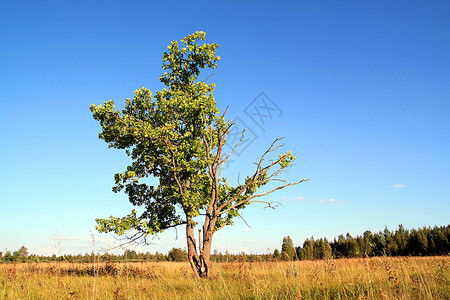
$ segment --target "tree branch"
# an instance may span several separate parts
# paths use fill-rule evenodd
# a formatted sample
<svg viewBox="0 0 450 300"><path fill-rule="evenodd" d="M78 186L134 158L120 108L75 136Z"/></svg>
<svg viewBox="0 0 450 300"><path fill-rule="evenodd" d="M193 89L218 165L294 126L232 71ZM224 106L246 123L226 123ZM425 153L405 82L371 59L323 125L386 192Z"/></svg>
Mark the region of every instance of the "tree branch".
<svg viewBox="0 0 450 300"><path fill-rule="evenodd" d="M208 76L202 81L200 82L206 83L207 80L211 77L218 74L219 73L214 73L214 72Z"/></svg>
<svg viewBox="0 0 450 300"><path fill-rule="evenodd" d="M285 184L285 185L275 188L268 192L251 196L241 201L237 202L233 205L225 210L221 211L218 212L218 216L219 215L226 213L232 209L247 202L251 203L256 202L262 202L267 204L271 202L257 201L249 201L252 199L260 197L265 196L276 191L284 188L288 186L296 185L306 181L309 181L309 179L305 179L297 182ZM231 202L226 202L229 203Z"/></svg>

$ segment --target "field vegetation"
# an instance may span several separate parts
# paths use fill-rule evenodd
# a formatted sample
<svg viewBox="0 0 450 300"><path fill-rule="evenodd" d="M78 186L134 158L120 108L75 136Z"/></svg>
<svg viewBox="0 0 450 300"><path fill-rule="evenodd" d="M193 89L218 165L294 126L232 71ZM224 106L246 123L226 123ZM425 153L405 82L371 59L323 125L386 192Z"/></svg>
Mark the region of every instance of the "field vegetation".
<svg viewBox="0 0 450 300"><path fill-rule="evenodd" d="M214 263L211 278L201 279L194 276L188 262L99 263L69 263L65 262L0 264L0 299L7 299L450 299L450 257L446 256L436 257L381 257L280 262L242 262Z"/></svg>

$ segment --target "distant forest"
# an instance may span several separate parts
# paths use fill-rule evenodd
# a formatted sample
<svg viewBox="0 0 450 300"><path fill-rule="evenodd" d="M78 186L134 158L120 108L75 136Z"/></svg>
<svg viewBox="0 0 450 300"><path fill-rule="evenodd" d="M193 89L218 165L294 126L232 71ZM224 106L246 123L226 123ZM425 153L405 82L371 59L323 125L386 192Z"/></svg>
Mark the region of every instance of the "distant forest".
<svg viewBox="0 0 450 300"><path fill-rule="evenodd" d="M273 253L265 254L250 254L242 252L238 254L222 253L215 250L211 257L213 262L254 261L287 261L300 260L354 258L380 256L423 256L450 255L450 225L439 227L425 227L417 229L407 230L400 224L395 231L386 230L375 233L368 231L353 238L349 233L345 235L340 235L331 242L324 238L316 239L312 237L305 240L301 246L295 246L289 235L282 240L281 251L277 249ZM161 261L187 261L187 251L183 249L173 248L167 254L159 253L138 253L133 250L125 250L123 255L86 253L85 255L40 256L28 253L27 247L23 246L17 251L0 252L0 262L4 263L25 262L46 262L59 261L86 263L91 262L137 262L150 261L154 262Z"/></svg>

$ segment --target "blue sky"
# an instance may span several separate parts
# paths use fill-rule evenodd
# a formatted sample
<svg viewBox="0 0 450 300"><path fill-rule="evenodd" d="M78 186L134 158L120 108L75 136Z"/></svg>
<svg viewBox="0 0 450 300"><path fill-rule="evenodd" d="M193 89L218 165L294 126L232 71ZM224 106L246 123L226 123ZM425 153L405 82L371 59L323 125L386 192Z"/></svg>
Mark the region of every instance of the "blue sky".
<svg viewBox="0 0 450 300"><path fill-rule="evenodd" d="M115 99L118 108L138 88L145 86L154 92L162 88L158 79L162 72L162 55L171 40L178 40L199 29L207 33L207 42L218 43L221 60L212 81L217 85L215 96L220 110L229 105L229 118L238 118L254 139L226 171L230 178L251 173L252 163L275 137L285 136L286 148L296 153L297 159L287 178L292 180L310 178L309 182L273 194L266 199L284 204L275 211L256 205L242 212L251 229L241 220L215 235L213 248L222 251L263 253L279 248L283 237L290 235L297 246L310 236L332 239L341 233L360 234L365 230L378 231L386 227L394 230L400 223L409 228L449 224L450 134L450 3L446 1L381 1L373 2L349 1L280 1L209 1L152 3L148 1L5 1L0 2L0 99L3 115L0 119L0 205L0 250L16 250L24 244L31 252L40 254L92 252L113 244L114 237L95 232L95 218L126 215L132 208L124 195L112 193L113 175L123 170L129 162L125 153L107 148L106 144L97 138L100 128L89 112L89 105ZM154 239L154 245L138 248L142 251L166 252L173 247L185 247L184 230L169 231ZM275 104L278 110L260 127L249 115L262 91L267 103Z"/></svg>

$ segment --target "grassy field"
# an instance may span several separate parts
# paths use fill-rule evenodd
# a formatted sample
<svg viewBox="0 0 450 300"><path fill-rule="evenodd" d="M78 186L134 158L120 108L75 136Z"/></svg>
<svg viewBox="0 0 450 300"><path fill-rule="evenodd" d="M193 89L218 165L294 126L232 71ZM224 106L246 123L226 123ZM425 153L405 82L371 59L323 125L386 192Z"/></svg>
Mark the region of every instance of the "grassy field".
<svg viewBox="0 0 450 300"><path fill-rule="evenodd" d="M366 259L348 259L292 262L230 263L216 263L211 278L204 280L193 278L189 263L79 264L64 263L20 264L0 264L0 299L450 299L450 257L406 257L400 258L379 257Z"/></svg>

